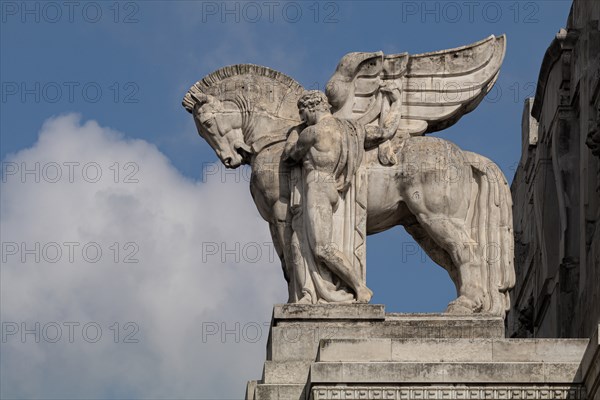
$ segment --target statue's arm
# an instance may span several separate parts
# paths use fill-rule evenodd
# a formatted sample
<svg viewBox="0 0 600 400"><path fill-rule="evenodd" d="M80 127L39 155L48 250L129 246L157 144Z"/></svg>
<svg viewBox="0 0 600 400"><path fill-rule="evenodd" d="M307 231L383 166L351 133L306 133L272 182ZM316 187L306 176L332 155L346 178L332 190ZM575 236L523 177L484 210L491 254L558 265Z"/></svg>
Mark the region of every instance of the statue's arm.
<svg viewBox="0 0 600 400"><path fill-rule="evenodd" d="M372 148L376 147L384 141L383 139L382 128L377 126L368 125L370 126L365 126L365 150L368 150Z"/></svg>
<svg viewBox="0 0 600 400"><path fill-rule="evenodd" d="M290 160L290 153L297 142L298 140L299 134L301 130L300 126L296 126L291 129L290 129L283 152L282 157L283 155L283 160L286 161Z"/></svg>
<svg viewBox="0 0 600 400"><path fill-rule="evenodd" d="M293 146L289 150L287 155L287 159L297 162L301 160L315 143L316 136L313 127L308 127L298 134L298 138Z"/></svg>
<svg viewBox="0 0 600 400"><path fill-rule="evenodd" d="M384 142L392 138L395 134L400 124L401 118L401 90L396 86L382 86L380 90L389 96L391 102L389 110L381 115L379 126L366 126L365 148L368 149L375 147Z"/></svg>

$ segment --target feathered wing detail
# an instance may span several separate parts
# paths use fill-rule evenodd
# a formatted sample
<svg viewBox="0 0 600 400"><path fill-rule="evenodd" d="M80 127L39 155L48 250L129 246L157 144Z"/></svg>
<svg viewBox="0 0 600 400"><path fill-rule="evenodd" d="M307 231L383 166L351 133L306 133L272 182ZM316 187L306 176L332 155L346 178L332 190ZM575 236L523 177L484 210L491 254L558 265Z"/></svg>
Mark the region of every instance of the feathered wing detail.
<svg viewBox="0 0 600 400"><path fill-rule="evenodd" d="M412 55L405 53L390 55L385 55L381 52L369 53L350 53L344 56L326 87L326 93L333 108L334 115L342 118L357 119L366 124L377 120L382 108L382 94L378 91L381 81L394 81L402 90L402 122L399 130L405 134L416 135L438 131L453 125L464 115L476 108L495 83L505 54L506 42L505 36L496 37L492 35L484 40L462 47L435 52Z"/></svg>

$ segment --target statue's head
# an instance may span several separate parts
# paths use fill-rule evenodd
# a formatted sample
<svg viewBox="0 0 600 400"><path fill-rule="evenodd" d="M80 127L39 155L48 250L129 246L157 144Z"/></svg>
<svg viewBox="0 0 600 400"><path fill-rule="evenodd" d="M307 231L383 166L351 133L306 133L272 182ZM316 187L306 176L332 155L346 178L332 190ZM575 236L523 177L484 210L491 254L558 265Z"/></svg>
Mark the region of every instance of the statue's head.
<svg viewBox="0 0 600 400"><path fill-rule="evenodd" d="M297 104L301 119L308 125L314 125L322 115L331 113L331 107L326 96L322 91L316 90L311 90L305 92L298 101Z"/></svg>
<svg viewBox="0 0 600 400"><path fill-rule="evenodd" d="M219 100L213 96L199 93L196 93L191 95L195 101L192 113L200 136L204 138L214 150L221 161L228 168L237 168L243 163L244 159L242 153L250 150L245 144L243 138L241 115L238 107L234 104L230 102L224 102Z"/></svg>

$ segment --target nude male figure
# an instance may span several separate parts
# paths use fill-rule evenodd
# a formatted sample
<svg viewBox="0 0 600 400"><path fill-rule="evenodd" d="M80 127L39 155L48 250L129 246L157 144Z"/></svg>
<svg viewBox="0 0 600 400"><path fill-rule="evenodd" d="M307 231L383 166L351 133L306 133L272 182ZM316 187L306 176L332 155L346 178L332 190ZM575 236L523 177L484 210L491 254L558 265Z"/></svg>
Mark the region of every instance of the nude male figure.
<svg viewBox="0 0 600 400"><path fill-rule="evenodd" d="M333 215L340 202L340 192L346 189L339 187L338 177L345 165L340 165L340 160L350 157L341 153L348 147L343 145L347 131L343 123L330 113L330 106L324 93L314 90L306 93L298 102L300 117L307 126L296 137L289 137L283 154L284 160L301 163L304 171L304 194L306 226L308 241L317 261L324 264L350 287L355 293L357 302L369 302L372 296L372 292L353 271L351 262L333 243ZM376 145L392 137L398 126L400 117L396 105L392 110L398 114L385 120L384 127L369 127L362 139L361 147ZM398 103L399 89L382 86L382 91L389 94L393 103Z"/></svg>

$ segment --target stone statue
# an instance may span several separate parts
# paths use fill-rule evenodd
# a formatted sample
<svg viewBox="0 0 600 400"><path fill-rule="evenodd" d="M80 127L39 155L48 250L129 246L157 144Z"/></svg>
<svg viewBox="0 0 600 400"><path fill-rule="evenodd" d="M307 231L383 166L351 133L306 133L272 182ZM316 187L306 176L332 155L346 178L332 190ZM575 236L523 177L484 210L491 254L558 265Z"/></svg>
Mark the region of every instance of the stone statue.
<svg viewBox="0 0 600 400"><path fill-rule="evenodd" d="M495 164L483 156L462 150L448 140L423 135L449 127L477 106L496 82L505 52L505 36L491 37L468 46L421 55L370 53L350 53L343 57L324 92L305 91L297 82L281 73L262 66L242 64L221 68L194 84L184 97L183 105L193 116L199 133L209 144L226 167L233 169L248 163L252 170L250 190L260 214L268 223L288 287L290 303L318 303L368 302L372 294L366 285L366 236L401 224L434 261L447 270L457 289L457 298L448 305L447 312L459 314L486 313L504 316L510 305L509 290L515 285L511 195L505 177Z"/></svg>

